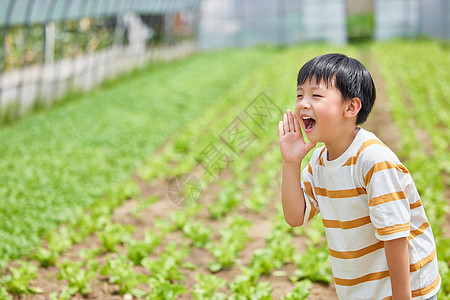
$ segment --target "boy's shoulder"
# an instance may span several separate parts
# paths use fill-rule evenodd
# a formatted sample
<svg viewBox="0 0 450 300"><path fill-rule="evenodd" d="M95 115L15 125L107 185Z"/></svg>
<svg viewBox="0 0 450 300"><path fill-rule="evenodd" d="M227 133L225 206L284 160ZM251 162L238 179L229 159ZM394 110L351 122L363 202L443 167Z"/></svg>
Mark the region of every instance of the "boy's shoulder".
<svg viewBox="0 0 450 300"><path fill-rule="evenodd" d="M360 183L366 185L367 185L368 175L383 170L392 169L396 169L406 174L409 174L409 172L394 152L373 133L365 130L365 138L355 156L354 160L354 164L358 174L363 174L365 180Z"/></svg>
<svg viewBox="0 0 450 300"><path fill-rule="evenodd" d="M358 160L363 161L368 160L376 162L378 161L389 160L399 162L399 160L395 153L385 144L373 133L367 130L361 128L362 137L360 141L359 145L357 145L357 151L356 155Z"/></svg>
<svg viewBox="0 0 450 300"><path fill-rule="evenodd" d="M367 130L361 128L351 146L347 150L339 160L342 162L342 167L352 165L366 166L375 164L382 161L391 161L400 165L400 161L394 152L373 133ZM326 147L322 146L315 149L312 155L310 162L311 165L319 165L325 166L324 162Z"/></svg>

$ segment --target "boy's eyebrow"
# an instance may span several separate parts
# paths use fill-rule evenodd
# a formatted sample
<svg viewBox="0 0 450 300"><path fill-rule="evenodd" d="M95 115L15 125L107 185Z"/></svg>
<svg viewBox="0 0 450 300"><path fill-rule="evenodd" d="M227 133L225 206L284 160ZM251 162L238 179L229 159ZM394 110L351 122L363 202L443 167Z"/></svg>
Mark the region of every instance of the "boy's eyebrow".
<svg viewBox="0 0 450 300"><path fill-rule="evenodd" d="M322 87L318 86L312 86L311 89L314 90L319 90L324 89ZM297 91L302 90L304 89L300 86L297 88Z"/></svg>

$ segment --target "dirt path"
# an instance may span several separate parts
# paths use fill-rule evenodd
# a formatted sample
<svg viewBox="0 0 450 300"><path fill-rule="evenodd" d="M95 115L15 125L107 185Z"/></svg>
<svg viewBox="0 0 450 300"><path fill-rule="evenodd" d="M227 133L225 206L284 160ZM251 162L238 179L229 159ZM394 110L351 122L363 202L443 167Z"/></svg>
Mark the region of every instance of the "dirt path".
<svg viewBox="0 0 450 300"><path fill-rule="evenodd" d="M370 54L362 54L366 59L366 63L371 73L376 87L377 97L373 108L367 120L363 125L364 128L372 132L376 135L388 146L396 153L397 148L397 144L400 137L400 133L393 121L391 116L391 112L389 108L387 97L387 90L378 65Z"/></svg>

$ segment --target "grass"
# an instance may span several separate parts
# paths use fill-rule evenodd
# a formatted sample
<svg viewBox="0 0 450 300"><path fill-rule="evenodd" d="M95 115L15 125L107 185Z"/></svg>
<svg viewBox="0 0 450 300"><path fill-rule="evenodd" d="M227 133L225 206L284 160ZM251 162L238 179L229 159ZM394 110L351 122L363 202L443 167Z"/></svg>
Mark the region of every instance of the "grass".
<svg viewBox="0 0 450 300"><path fill-rule="evenodd" d="M38 112L16 123L0 128L0 157L0 178L3 183L0 190L0 258L18 257L40 242L43 234L61 222L70 218L78 208L82 208L101 196L112 183L127 178L144 156L151 153L178 129L198 116L221 95L252 70L263 63L276 50L264 49L233 50L194 56L189 59L150 67L133 75L123 77L79 98L48 110Z"/></svg>

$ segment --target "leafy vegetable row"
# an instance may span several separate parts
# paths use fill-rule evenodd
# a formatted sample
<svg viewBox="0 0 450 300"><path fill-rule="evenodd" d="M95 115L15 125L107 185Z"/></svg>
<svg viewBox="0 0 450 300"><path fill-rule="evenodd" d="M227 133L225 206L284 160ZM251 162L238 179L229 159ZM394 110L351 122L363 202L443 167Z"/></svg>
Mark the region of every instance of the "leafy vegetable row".
<svg viewBox="0 0 450 300"><path fill-rule="evenodd" d="M0 188L0 260L7 260L31 251L39 243L45 234L55 229L57 225L72 218L74 210L84 209L104 195L113 183L126 180L146 155L153 152L171 135L216 101L218 95L223 95L238 81L252 73L278 52L270 49L254 48L245 51L231 50L194 56L188 59L165 64L151 65L145 69L108 83L94 91L74 98L66 99L64 104L38 112L11 125L0 127L0 156L0 177L4 184Z"/></svg>

